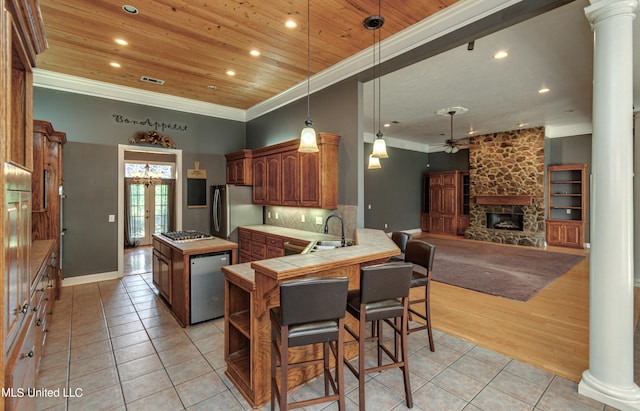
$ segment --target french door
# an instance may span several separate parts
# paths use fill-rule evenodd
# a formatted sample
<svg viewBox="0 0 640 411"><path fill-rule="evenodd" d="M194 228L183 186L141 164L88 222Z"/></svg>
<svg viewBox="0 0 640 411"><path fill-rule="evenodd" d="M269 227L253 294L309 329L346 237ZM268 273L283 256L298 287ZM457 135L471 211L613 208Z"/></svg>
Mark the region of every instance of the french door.
<svg viewBox="0 0 640 411"><path fill-rule="evenodd" d="M173 195L171 195L175 164L171 163L159 163L125 162L125 178L129 178L129 189L125 191L127 198L125 204L128 227L125 231L130 245L152 245L152 235L170 231ZM148 177L151 172L157 178L147 180L147 184L135 183L136 179L131 177L142 174Z"/></svg>
<svg viewBox="0 0 640 411"><path fill-rule="evenodd" d="M131 184L131 190L130 209L132 238L137 239L140 245L150 245L152 242L152 235L162 233L160 232L169 231L169 185L160 183L147 186L140 184Z"/></svg>

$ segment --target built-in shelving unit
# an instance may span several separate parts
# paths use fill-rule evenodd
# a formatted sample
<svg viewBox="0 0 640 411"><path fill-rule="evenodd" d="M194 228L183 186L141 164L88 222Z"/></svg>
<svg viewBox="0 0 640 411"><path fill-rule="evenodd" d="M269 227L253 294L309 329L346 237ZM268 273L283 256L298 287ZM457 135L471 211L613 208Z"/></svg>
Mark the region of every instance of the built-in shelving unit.
<svg viewBox="0 0 640 411"><path fill-rule="evenodd" d="M583 248L587 216L587 164L572 164L570 165L557 165L549 166L547 170L547 205L546 238L547 244L561 246Z"/></svg>

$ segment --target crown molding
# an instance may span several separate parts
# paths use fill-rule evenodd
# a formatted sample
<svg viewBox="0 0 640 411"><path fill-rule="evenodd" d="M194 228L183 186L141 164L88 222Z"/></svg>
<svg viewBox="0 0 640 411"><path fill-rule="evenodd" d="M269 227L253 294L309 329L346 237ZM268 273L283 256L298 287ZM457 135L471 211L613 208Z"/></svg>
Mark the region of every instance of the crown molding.
<svg viewBox="0 0 640 411"><path fill-rule="evenodd" d="M34 86L39 87L109 99L185 112L218 118L246 122L246 111L225 106L144 90L69 75L35 68L33 72L33 78Z"/></svg>
<svg viewBox="0 0 640 411"><path fill-rule="evenodd" d="M563 137L585 135L593 133L592 123L577 123L579 124L561 125L545 125L545 137L550 138L558 138Z"/></svg>
<svg viewBox="0 0 640 411"><path fill-rule="evenodd" d="M429 151L429 145L406 140L398 139L388 136L384 136L385 143L387 147L390 147L407 150L428 153ZM369 143L373 144L375 140L376 136L371 133L365 132L363 140L365 143Z"/></svg>

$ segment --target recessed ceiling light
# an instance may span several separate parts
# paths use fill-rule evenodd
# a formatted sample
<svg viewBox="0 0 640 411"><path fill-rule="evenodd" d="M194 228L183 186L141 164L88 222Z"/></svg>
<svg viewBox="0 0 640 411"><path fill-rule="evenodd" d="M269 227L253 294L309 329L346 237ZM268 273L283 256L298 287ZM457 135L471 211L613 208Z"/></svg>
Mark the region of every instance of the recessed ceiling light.
<svg viewBox="0 0 640 411"><path fill-rule="evenodd" d="M111 66L116 68L120 68L122 66L119 63L115 62L111 62L110 64Z"/></svg>
<svg viewBox="0 0 640 411"><path fill-rule="evenodd" d="M476 132L474 130L470 130L468 133L470 135L472 135Z"/></svg>
<svg viewBox="0 0 640 411"><path fill-rule="evenodd" d="M119 38L117 38L114 40L117 44L125 46L129 44L128 43L126 40Z"/></svg>
<svg viewBox="0 0 640 411"><path fill-rule="evenodd" d="M286 21L285 24L286 27L292 29L297 27L297 23L294 20L290 19Z"/></svg>
<svg viewBox="0 0 640 411"><path fill-rule="evenodd" d="M391 124L389 123L385 123L383 126L387 128L391 126Z"/></svg>
<svg viewBox="0 0 640 411"><path fill-rule="evenodd" d="M235 71L231 70L227 70L226 73L227 75L231 76L235 76L236 72L235 74Z"/></svg>
<svg viewBox="0 0 640 411"><path fill-rule="evenodd" d="M258 50L254 49L253 48L250 52L250 56L251 55L255 57L260 56L260 52Z"/></svg>
<svg viewBox="0 0 640 411"><path fill-rule="evenodd" d="M130 14L138 14L139 12L137 8L133 6L129 5L123 5L122 8L124 11Z"/></svg>
<svg viewBox="0 0 640 411"><path fill-rule="evenodd" d="M538 90L539 95L540 94L548 93L551 90L548 88L544 87Z"/></svg>
<svg viewBox="0 0 640 411"><path fill-rule="evenodd" d="M520 124L516 124L518 125L516 126L520 128L525 126L527 124L525 123L518 123Z"/></svg>
<svg viewBox="0 0 640 411"><path fill-rule="evenodd" d="M496 52L493 57L495 59L502 59L506 58L509 54L508 52L504 50L499 50L501 51Z"/></svg>

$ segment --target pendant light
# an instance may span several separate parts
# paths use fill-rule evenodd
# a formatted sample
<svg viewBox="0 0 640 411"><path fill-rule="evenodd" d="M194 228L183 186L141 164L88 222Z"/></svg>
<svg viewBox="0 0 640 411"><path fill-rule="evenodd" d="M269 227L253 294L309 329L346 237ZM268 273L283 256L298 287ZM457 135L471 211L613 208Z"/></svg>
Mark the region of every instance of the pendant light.
<svg viewBox="0 0 640 411"><path fill-rule="evenodd" d="M375 94L376 90L376 79L378 83L378 131L376 134L376 139L374 140L372 157L377 158L387 158L389 157L386 150L386 145L380 125L381 119L381 90L380 67L381 59L380 44L381 42L379 29L384 25L384 19L381 15L381 1L379 0L379 8L377 16L370 16L364 19L363 24L367 30L374 30L373 37L373 48L374 82L374 96L373 100L374 120L374 129L376 126L375 121L376 117L375 113L376 107L376 98ZM378 39L377 43L378 49L378 55L377 76L376 73L376 38L375 31L378 31Z"/></svg>
<svg viewBox="0 0 640 411"><path fill-rule="evenodd" d="M372 153L369 157L368 167L366 168L371 169L380 169L381 167L380 159L377 157L373 157L373 155Z"/></svg>
<svg viewBox="0 0 640 411"><path fill-rule="evenodd" d="M308 47L307 60L308 71L307 84L307 117L305 121L305 126L301 133L300 144L298 150L300 152L307 152L311 153L319 151L316 139L316 133L313 127L313 123L310 114L310 0L308 0L307 27L308 42L307 43Z"/></svg>

